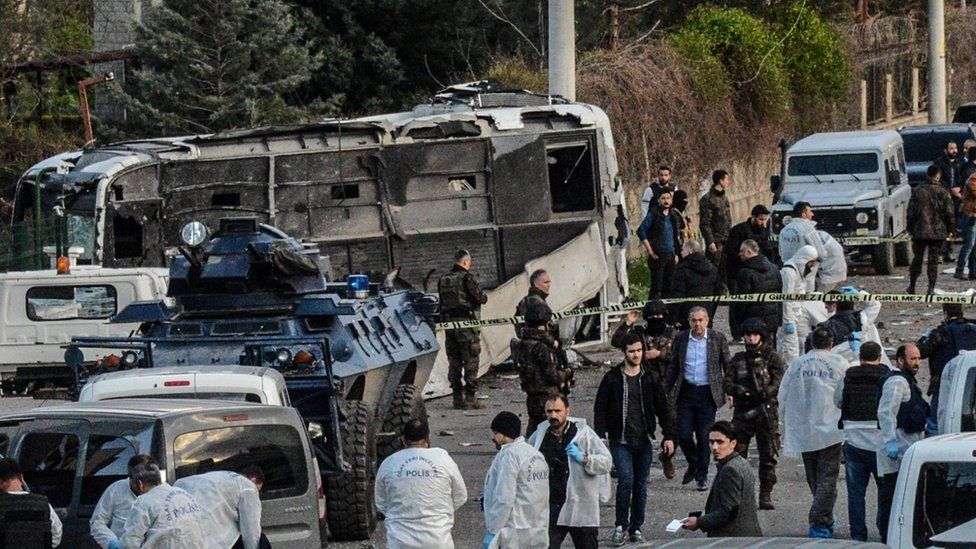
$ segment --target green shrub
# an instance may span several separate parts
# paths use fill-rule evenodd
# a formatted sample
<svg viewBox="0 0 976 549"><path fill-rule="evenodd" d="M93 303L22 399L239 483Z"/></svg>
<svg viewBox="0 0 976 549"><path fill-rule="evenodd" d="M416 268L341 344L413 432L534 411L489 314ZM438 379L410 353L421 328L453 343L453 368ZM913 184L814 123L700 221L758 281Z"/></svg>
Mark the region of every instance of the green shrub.
<svg viewBox="0 0 976 549"><path fill-rule="evenodd" d="M548 75L547 71L531 66L522 57L505 57L494 62L485 74L483 78L498 82L508 89L524 89L536 93L546 93L548 89Z"/></svg>
<svg viewBox="0 0 976 549"><path fill-rule="evenodd" d="M781 45L764 22L741 9L704 6L696 7L672 39L672 44L682 53L695 72L696 86L705 98L711 93L722 93L722 89L729 85L733 91L733 103L742 120L756 123L767 119L782 120L791 107L790 96ZM717 75L720 66L727 76L723 79ZM709 91L713 86L718 88L716 92Z"/></svg>

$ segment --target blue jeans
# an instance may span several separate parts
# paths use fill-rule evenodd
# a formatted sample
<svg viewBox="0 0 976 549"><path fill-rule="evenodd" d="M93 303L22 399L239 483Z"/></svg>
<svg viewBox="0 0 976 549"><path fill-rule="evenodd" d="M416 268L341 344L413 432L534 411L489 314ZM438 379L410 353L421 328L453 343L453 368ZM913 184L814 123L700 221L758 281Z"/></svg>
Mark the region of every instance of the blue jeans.
<svg viewBox="0 0 976 549"><path fill-rule="evenodd" d="M851 446L845 442L843 448L845 460L846 481L848 496L848 511L851 535L852 540L866 541L868 534L866 522L866 509L865 498L867 489L871 476L873 476L879 492L879 500L883 489L881 479L878 475L876 463L876 453ZM880 532L882 528L882 519L881 506L879 505L876 517L876 524ZM883 523L887 525L887 519Z"/></svg>
<svg viewBox="0 0 976 549"><path fill-rule="evenodd" d="M929 416L926 422L925 433L927 437L934 436L939 434L938 418L939 396L939 392L937 391L930 397L930 411Z"/></svg>
<svg viewBox="0 0 976 549"><path fill-rule="evenodd" d="M610 449L614 465L617 469L618 481L616 496L616 512L615 526L621 526L630 533L640 529L644 523L647 492L647 480L653 457L653 449L650 442L639 445L626 444L618 441L610 441Z"/></svg>
<svg viewBox="0 0 976 549"><path fill-rule="evenodd" d="M956 274L962 274L967 266L969 270L969 274L976 275L976 253L973 253L976 242L976 218L964 214L960 216L958 226L959 232L964 240L957 259Z"/></svg>
<svg viewBox="0 0 976 549"><path fill-rule="evenodd" d="M688 463L689 470L694 472L695 480L703 482L707 479L710 456L710 451L708 441L708 430L715 421L716 412L717 408L708 385L698 386L683 382L677 401L677 424L679 440L679 445Z"/></svg>

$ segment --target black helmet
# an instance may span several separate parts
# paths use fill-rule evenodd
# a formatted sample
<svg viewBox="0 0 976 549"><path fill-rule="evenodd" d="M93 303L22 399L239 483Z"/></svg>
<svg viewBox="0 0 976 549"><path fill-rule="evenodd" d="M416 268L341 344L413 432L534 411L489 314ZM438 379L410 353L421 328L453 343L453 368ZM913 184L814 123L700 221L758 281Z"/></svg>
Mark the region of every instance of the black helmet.
<svg viewBox="0 0 976 549"><path fill-rule="evenodd" d="M642 310L642 315L645 320L655 315L667 315L667 307L663 301L659 299L656 300L648 301L644 306Z"/></svg>
<svg viewBox="0 0 976 549"><path fill-rule="evenodd" d="M759 334L764 341L767 336L767 328L764 322L760 318L752 317L744 321L742 325L742 334Z"/></svg>
<svg viewBox="0 0 976 549"><path fill-rule="evenodd" d="M531 303L527 308L525 315L524 315L526 324L532 327L542 326L551 322L553 314L549 306L545 303L536 301Z"/></svg>

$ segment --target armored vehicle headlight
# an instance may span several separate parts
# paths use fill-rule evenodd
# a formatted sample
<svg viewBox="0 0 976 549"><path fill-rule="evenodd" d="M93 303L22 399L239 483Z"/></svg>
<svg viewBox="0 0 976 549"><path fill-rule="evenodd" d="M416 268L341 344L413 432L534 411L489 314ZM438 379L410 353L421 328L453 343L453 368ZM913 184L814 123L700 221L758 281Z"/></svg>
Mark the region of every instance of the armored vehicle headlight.
<svg viewBox="0 0 976 549"><path fill-rule="evenodd" d="M290 365L292 358L292 354L290 350L283 348L278 349L277 356L277 361L282 365Z"/></svg>
<svg viewBox="0 0 976 549"><path fill-rule="evenodd" d="M123 365L127 368L132 368L136 366L139 358L137 352L129 350L123 353L122 356L122 361Z"/></svg>
<svg viewBox="0 0 976 549"><path fill-rule="evenodd" d="M859 224L865 224L869 221L869 217L867 213L865 212L859 212L856 216L856 222Z"/></svg>
<svg viewBox="0 0 976 549"><path fill-rule="evenodd" d="M199 246L205 241L209 234L207 227L202 222L196 221L191 221L184 226L181 232L181 238L186 245L193 247Z"/></svg>

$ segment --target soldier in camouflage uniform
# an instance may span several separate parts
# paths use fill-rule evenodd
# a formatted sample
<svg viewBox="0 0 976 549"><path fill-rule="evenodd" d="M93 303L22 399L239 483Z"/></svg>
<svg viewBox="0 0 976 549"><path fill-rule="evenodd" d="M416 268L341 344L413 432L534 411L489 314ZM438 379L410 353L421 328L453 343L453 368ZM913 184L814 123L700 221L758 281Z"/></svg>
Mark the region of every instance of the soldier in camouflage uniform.
<svg viewBox="0 0 976 549"><path fill-rule="evenodd" d="M528 419L526 432L527 436L535 431L539 424L546 421L545 403L550 395L557 393L568 394L569 384L573 377L573 370L560 359L556 344L548 329L552 318L552 311L545 303L530 303L525 315L526 326L523 332L523 338L512 340L513 359L518 370L522 389L527 393L526 402Z"/></svg>
<svg viewBox="0 0 976 549"><path fill-rule="evenodd" d="M548 298L551 285L551 278L547 271L539 269L531 273L529 278L530 286L527 295L517 304L515 315L524 317L530 303L540 303L547 304L546 300ZM524 322L515 325L516 335L521 338L526 325ZM558 332L554 330L552 333L555 340L559 341Z"/></svg>
<svg viewBox="0 0 976 549"><path fill-rule="evenodd" d="M783 360L767 343L767 328L759 318L751 318L742 323L746 350L735 354L725 374L724 389L733 411L733 424L739 434L738 451L747 458L751 437L756 436L760 457L759 474L760 486L759 509L774 509L771 493L776 481L776 470L779 442L778 413L778 402L777 397L780 383L786 368Z"/></svg>
<svg viewBox="0 0 976 549"><path fill-rule="evenodd" d="M465 328L447 331L445 335L447 356L449 361L449 380L453 393L453 404L455 409L481 409L485 406L478 402L476 394L479 359L481 348L479 331L472 328ZM465 250L459 250L455 255L455 264L451 271L439 279L438 286L441 320L448 321L475 320L481 306L487 302L487 296L470 272L471 262L470 253Z"/></svg>
<svg viewBox="0 0 976 549"><path fill-rule="evenodd" d="M641 337L644 343L644 350L643 368L647 371L656 372L663 381L672 357L672 346L677 330L666 323L667 307L662 300L654 300L646 303L641 312L635 311L630 311L625 319L616 329L611 338L611 345L622 349L622 344L627 334L633 333ZM675 468L672 460L673 454L662 452L657 456L662 464L665 477L671 480L675 475ZM672 418L676 415L673 393L667 396ZM643 316L644 324L637 324L638 316Z"/></svg>

